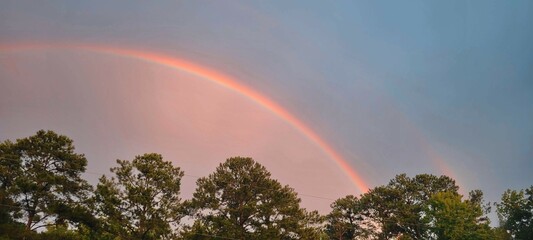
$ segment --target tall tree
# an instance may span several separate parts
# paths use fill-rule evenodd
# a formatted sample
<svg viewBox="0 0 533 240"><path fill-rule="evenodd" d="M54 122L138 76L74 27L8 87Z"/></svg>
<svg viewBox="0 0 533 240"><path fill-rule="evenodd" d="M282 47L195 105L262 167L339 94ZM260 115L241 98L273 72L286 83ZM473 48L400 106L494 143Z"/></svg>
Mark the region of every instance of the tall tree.
<svg viewBox="0 0 533 240"><path fill-rule="evenodd" d="M533 239L533 185L527 189L518 191L514 190L506 190L502 196L500 203L497 203L497 211L501 227L509 232L514 239Z"/></svg>
<svg viewBox="0 0 533 240"><path fill-rule="evenodd" d="M15 201L15 197L13 193L14 189L14 181L16 176L21 175L21 161L18 155L15 154L14 149L14 143L8 140L0 143L0 239L11 237L14 238L16 237L21 238L15 234L24 230L23 225L14 221L11 214L15 211L19 209Z"/></svg>
<svg viewBox="0 0 533 240"><path fill-rule="evenodd" d="M370 237L370 233L375 230L370 220L366 215L365 208L360 200L356 196L350 195L343 198L338 199L333 203L331 205L332 210L326 217L326 232L330 239L341 240L363 239L367 239Z"/></svg>
<svg viewBox="0 0 533 240"><path fill-rule="evenodd" d="M174 167L171 162L164 161L160 154L152 153L134 157L133 161L117 160L119 166L110 169L117 176L110 178L102 176L95 192L95 200L97 208L97 214L104 221L104 230L108 237L118 237L122 239L159 239L172 237L174 226L179 223L181 216L180 182L184 174L179 167Z"/></svg>
<svg viewBox="0 0 533 240"><path fill-rule="evenodd" d="M409 178L406 174L400 174L390 181L388 185L376 187L362 196L361 200L366 208L367 216L381 229L375 233L375 237L379 239L399 238L406 239L427 239L429 232L429 226L423 217L426 206L431 196L437 193L446 191L450 192L457 193L458 189L454 180L446 176L437 176L426 174L417 175L413 178Z"/></svg>
<svg viewBox="0 0 533 240"><path fill-rule="evenodd" d="M294 190L287 186L283 186L277 181L271 178L270 173L261 165L250 158L237 157L228 159L218 167L214 173L197 181L197 187L190 205L196 221L193 226L184 232L185 239L209 239L215 236L234 239L316 239L319 233L313 226L316 213L309 214L299 206L300 200Z"/></svg>
<svg viewBox="0 0 533 240"><path fill-rule="evenodd" d="M16 176L2 173L2 188L9 186L9 197L17 203L16 210L12 215L17 220L24 222L26 230L33 230L57 224L64 225L68 223L73 209L83 209L83 203L92 188L86 181L81 178L81 174L85 171L87 161L83 154L76 153L73 141L69 138L51 131L40 130L33 136L17 140L14 144L7 141L2 144L2 153L3 163L0 169L16 172ZM5 162L8 166L6 169Z"/></svg>
<svg viewBox="0 0 533 240"><path fill-rule="evenodd" d="M479 191L473 191L469 200L462 200L462 196L453 192L440 192L433 195L428 201L426 215L423 217L428 220L431 234L430 235L431 239L447 240L462 239L480 240L493 239L494 235L491 235L491 231L488 220L483 217L484 213L482 203L482 193Z"/></svg>

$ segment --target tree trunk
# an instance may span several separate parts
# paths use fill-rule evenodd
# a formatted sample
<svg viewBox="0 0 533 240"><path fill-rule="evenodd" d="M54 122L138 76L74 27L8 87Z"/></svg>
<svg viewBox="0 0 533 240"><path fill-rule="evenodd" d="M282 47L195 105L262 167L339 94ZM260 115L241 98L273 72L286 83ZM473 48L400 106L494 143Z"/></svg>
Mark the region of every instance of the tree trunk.
<svg viewBox="0 0 533 240"><path fill-rule="evenodd" d="M31 225L33 221L33 218L35 215L34 211L30 210L29 212L28 210L28 219L26 225L26 229L27 231L31 231Z"/></svg>

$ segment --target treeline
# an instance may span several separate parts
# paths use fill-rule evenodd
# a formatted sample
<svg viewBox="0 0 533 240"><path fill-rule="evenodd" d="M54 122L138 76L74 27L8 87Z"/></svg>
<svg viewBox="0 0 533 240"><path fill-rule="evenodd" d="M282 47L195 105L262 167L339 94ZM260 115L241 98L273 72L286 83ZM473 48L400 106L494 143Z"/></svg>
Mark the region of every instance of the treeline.
<svg viewBox="0 0 533 240"><path fill-rule="evenodd" d="M331 212L323 217L315 211L308 211L300 206L300 200L294 189L273 179L267 169L250 158L237 157L228 159L219 165L213 174L197 179L197 187L191 200L180 199L180 185L184 172L179 168L164 160L161 155L153 153L137 156L132 160L117 160L117 165L111 169L110 176L102 176L96 187L92 186L80 175L86 171L87 160L83 154L76 153L72 139L52 132L41 130L32 136L14 141L7 140L0 143L0 239L363 239L533 239L533 186L524 190L507 190L502 196L501 202L494 204L485 203L481 190L471 191L467 198L460 195L455 181L447 176L437 176L425 174L409 177L404 174L398 175L386 185L376 187L359 196L347 196L334 201L331 205ZM500 221L499 227L491 228L487 215L491 210L494 206Z"/></svg>

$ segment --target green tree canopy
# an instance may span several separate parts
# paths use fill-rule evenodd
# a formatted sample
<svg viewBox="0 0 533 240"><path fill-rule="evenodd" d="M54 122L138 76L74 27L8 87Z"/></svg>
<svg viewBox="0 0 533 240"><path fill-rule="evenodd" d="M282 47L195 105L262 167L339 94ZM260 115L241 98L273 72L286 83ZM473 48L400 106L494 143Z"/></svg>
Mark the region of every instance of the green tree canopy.
<svg viewBox="0 0 533 240"><path fill-rule="evenodd" d="M501 202L497 204L497 211L501 227L509 232L514 239L519 239L523 240L528 239L533 239L533 185L527 189L518 191L516 190L506 190L502 196Z"/></svg>
<svg viewBox="0 0 533 240"><path fill-rule="evenodd" d="M250 158L237 157L228 159L217 168L215 172L206 177L200 178L197 182L197 187L190 205L191 212L195 214L195 224L183 232L186 239L212 239L215 235L222 239L226 238L237 239L313 239L317 237L318 231L312 227L314 222L317 218L315 213L309 214L299 206L300 200L294 190L287 186L282 186L278 181L271 179L270 174L264 167Z"/></svg>
<svg viewBox="0 0 533 240"><path fill-rule="evenodd" d="M423 218L426 205L431 196L439 192L443 192L447 191L456 193L458 190L454 180L446 176L437 176L426 174L417 175L413 178L409 178L406 174L401 174L392 179L387 185L374 188L362 196L361 201L365 207L366 215L376 224L380 231L375 232L375 238L382 239L388 239L393 237L407 239L427 239L429 231L428 223Z"/></svg>
<svg viewBox="0 0 533 240"><path fill-rule="evenodd" d="M19 236L18 233L24 230L24 225L15 222L11 214L20 210L18 204L16 204L14 191L15 177L21 174L21 160L18 155L15 154L14 143L8 140L0 143L0 239L11 237Z"/></svg>
<svg viewBox="0 0 533 240"><path fill-rule="evenodd" d="M358 198L352 195L349 195L345 197L338 199L331 204L332 211L326 216L326 232L330 239L340 240L363 239L369 238L371 232L376 231L366 215L366 208Z"/></svg>
<svg viewBox="0 0 533 240"><path fill-rule="evenodd" d="M174 225L178 224L182 216L181 211L180 184L183 173L179 167L174 167L171 162L164 161L160 154L152 153L134 157L133 161L117 160L119 166L110 169L117 177L109 178L105 176L101 177L95 193L96 213L103 220L105 236L110 237L118 237L122 239L159 239L172 237Z"/></svg>
<svg viewBox="0 0 533 240"><path fill-rule="evenodd" d="M15 144L7 140L0 145L0 156L2 160L0 167L1 176L0 181L1 201L10 204L15 204L10 213L14 220L23 222L26 230L34 230L54 225L64 225L72 222L72 211L82 211L84 202L91 190L90 185L80 176L85 170L87 162L83 154L76 153L72 140L65 136L59 135L52 131L39 130L34 136L16 140Z"/></svg>
<svg viewBox="0 0 533 240"><path fill-rule="evenodd" d="M482 203L482 193L480 196L480 191L473 191L470 195L470 199L463 201L462 196L454 192L439 192L433 195L429 200L427 205L427 209L425 217L428 221L430 226L430 236L432 239L447 240L456 240L465 239L478 240L493 239L488 221L483 217L484 213Z"/></svg>

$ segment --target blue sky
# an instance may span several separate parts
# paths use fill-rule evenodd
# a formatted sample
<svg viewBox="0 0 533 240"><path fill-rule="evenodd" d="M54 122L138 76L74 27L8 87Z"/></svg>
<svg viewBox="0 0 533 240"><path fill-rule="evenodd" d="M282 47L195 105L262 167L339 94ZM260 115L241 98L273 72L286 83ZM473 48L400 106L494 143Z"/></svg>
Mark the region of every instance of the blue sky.
<svg viewBox="0 0 533 240"><path fill-rule="evenodd" d="M494 202L506 188L521 189L533 184L533 52L533 2L529 1L304 1L167 1L155 3L143 1L114 2L100 1L1 1L0 16L0 42L76 42L119 45L155 51L190 60L229 75L269 97L303 120L332 145L374 186L385 183L399 172L443 174L426 153L430 150L440 156L466 190L481 188L489 200ZM17 77L10 73L13 63L26 71L31 64L42 66L33 55L0 53L0 93L5 94L0 99L0 122L10 123L0 127L0 139L26 136L40 128L50 128L37 119L18 121L13 112L31 112L31 100L7 101L6 89L12 88ZM78 61L83 68L88 68L90 56L80 55L58 57L52 53L39 56L51 65L35 72L36 76L50 70L50 77L77 76L73 71L60 74L60 65ZM44 100L40 108L44 111L58 106ZM73 114L73 109L66 107L58 110L58 114ZM55 130L69 132L64 124L55 124ZM81 142L89 136L72 133ZM109 160L94 160L93 167ZM42 77L41 81L63 82ZM99 154L113 159L119 156ZM7 108L8 103L20 105Z"/></svg>

